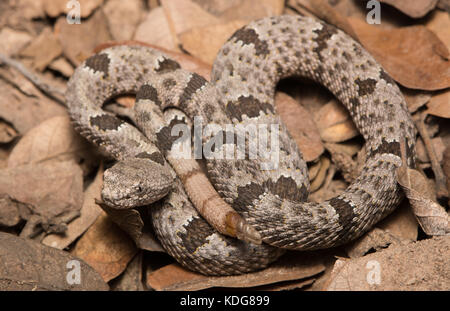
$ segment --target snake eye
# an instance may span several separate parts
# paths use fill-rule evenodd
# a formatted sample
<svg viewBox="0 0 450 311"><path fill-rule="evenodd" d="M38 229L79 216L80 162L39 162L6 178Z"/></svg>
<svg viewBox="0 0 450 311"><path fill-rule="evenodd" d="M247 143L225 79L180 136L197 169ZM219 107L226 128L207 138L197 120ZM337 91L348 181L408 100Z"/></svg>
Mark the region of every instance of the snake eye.
<svg viewBox="0 0 450 311"><path fill-rule="evenodd" d="M139 193L142 192L142 188L139 184L136 188L136 189Z"/></svg>

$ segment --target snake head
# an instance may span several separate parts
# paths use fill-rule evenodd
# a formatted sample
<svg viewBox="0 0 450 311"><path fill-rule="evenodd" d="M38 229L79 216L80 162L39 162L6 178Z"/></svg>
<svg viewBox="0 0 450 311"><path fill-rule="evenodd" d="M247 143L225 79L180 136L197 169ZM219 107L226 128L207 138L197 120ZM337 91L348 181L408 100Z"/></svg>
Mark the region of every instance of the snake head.
<svg viewBox="0 0 450 311"><path fill-rule="evenodd" d="M102 198L105 204L116 209L123 209L146 205L150 204L166 196L172 188L173 178L169 171L163 166L148 159L134 158L117 162L114 166L105 171L102 193Z"/></svg>

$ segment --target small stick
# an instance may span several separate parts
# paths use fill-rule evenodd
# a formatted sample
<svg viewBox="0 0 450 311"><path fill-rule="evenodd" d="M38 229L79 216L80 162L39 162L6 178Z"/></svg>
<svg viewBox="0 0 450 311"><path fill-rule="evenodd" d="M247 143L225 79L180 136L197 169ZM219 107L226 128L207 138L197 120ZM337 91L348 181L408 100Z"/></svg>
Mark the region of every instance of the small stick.
<svg viewBox="0 0 450 311"><path fill-rule="evenodd" d="M446 188L446 179L441 166L438 160L427 129L426 128L424 121L426 114L422 112L417 115L413 118L414 122L419 133L422 138L430 160L432 169L434 173L435 177L436 185L436 193L439 198L448 197L448 192Z"/></svg>
<svg viewBox="0 0 450 311"><path fill-rule="evenodd" d="M17 70L31 82L40 90L48 96L56 101L61 104L65 106L65 94L64 96L65 91L61 90L46 83L42 79L42 78L33 73L26 68L25 68L23 64L1 53L0 54L0 63L3 63Z"/></svg>

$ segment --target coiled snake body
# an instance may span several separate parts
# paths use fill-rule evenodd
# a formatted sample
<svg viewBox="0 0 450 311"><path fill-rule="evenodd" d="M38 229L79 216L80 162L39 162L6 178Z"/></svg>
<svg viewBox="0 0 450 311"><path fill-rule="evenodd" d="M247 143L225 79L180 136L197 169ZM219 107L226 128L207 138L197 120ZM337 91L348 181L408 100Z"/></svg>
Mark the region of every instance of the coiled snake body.
<svg viewBox="0 0 450 311"><path fill-rule="evenodd" d="M310 250L337 246L358 237L391 212L402 198L396 179L396 168L401 167L400 143L405 141L407 165L414 166L414 127L400 91L395 83L376 61L355 41L337 28L311 18L299 16L277 16L256 21L237 31L220 50L214 64L210 83L198 75L183 71L177 63L159 52L146 47L124 46L109 48L89 58L76 71L69 82L66 98L75 127L83 135L121 163L105 172L105 183L102 195L104 201L113 205L128 206L148 204L163 197L162 205L150 207L155 231L166 250L182 264L201 273L217 275L238 274L263 268L279 257L283 249ZM332 199L319 204L306 202L308 187L306 166L297 147L274 109L274 90L278 80L290 76L300 76L309 78L325 86L345 105L366 142L367 158L360 175L343 193ZM173 126L200 115L205 123L236 124L232 139L212 143L206 136L203 146L212 145L215 152L234 147L249 127L266 125L269 138L274 124L278 126L279 160L275 169L262 170L263 160L246 157L242 159L207 159L207 170L212 183L221 196L259 232L264 243L257 245L226 237L214 231L198 214L188 199L180 179L186 180L186 176L176 176L163 157L178 138L170 136ZM145 134L100 108L106 100L121 93L137 93L135 112L138 126ZM159 108L167 124L152 124L152 113L156 114L155 106ZM223 130L223 138L230 134Z"/></svg>

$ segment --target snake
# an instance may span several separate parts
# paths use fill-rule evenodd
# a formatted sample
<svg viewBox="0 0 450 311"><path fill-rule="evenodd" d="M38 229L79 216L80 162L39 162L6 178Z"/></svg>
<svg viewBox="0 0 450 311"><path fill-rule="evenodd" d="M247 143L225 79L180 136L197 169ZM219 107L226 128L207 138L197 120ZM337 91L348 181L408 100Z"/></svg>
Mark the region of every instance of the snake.
<svg viewBox="0 0 450 311"><path fill-rule="evenodd" d="M287 249L306 251L336 247L358 238L395 209L404 196L397 182L397 169L404 164L415 167L415 129L402 94L396 83L362 45L340 29L315 18L298 15L281 15L256 20L236 31L220 49L214 62L209 82L199 75L185 70L175 61L156 49L135 45L109 47L88 58L76 69L69 81L66 96L69 112L75 129L118 163L105 171L102 200L119 208L148 205L154 230L164 249L181 264L191 270L208 275L236 275L263 269L279 258ZM298 147L277 113L274 104L275 89L279 81L289 77L300 77L312 80L328 89L348 110L355 125L365 140L366 159L359 174L342 193L321 203L307 202L309 185L307 167ZM180 136L173 135L173 129L180 124L191 124L197 117L205 124L221 125L214 133L201 133L201 147L214 155L205 157L207 174L215 190L261 237L262 244L250 243L221 234L200 216L186 193L186 187L201 171L195 168L178 175L166 159L172 147L180 142ZM121 120L101 107L110 99L125 93L136 94L135 124ZM245 155L254 145L254 129L261 130L266 140L276 146L276 157L272 159L273 152L261 152L260 156ZM230 150L234 151L234 157L217 156ZM203 191L200 183L197 192ZM257 141L264 141L263 135Z"/></svg>

